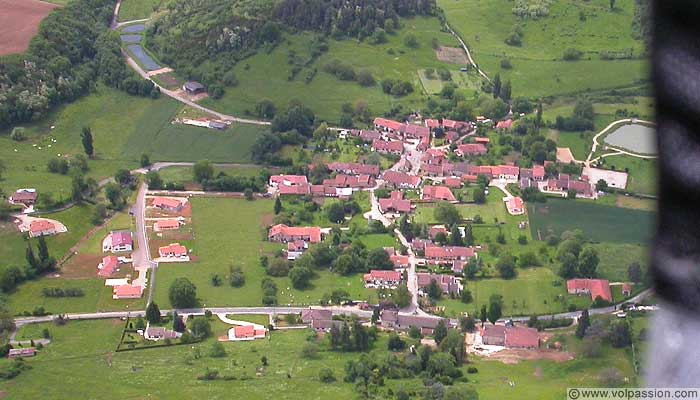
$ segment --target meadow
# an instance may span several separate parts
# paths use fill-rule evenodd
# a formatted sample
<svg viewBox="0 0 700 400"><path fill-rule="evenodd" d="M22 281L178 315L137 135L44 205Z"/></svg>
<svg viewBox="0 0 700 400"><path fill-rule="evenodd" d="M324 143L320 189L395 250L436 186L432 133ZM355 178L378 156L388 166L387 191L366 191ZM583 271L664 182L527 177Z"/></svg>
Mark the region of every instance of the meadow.
<svg viewBox="0 0 700 400"><path fill-rule="evenodd" d="M130 21L132 20L148 18L153 12L162 2L162 0L122 0L119 11L119 21Z"/></svg>
<svg viewBox="0 0 700 400"><path fill-rule="evenodd" d="M546 203L528 203L532 236L544 239L548 234L553 233L558 235L567 230L580 229L588 239L601 242L639 244L647 243L651 238L653 229L654 213L647 211L599 205L592 202L583 202L561 199L549 198Z"/></svg>
<svg viewBox="0 0 700 400"><path fill-rule="evenodd" d="M155 291L155 301L162 308L169 308L168 291L170 285L177 277L188 277L198 288L197 294L202 306L250 306L261 305L262 293L261 282L267 275L259 263L259 258L264 255L272 256L284 245L266 241L266 229L272 221L273 200L248 201L239 199L192 198L192 204L194 233L196 238L191 246L197 260L189 263L161 264L158 269ZM284 305L317 305L324 293L329 293L335 289L344 289L355 299L367 299L373 297L370 291L365 289L360 275L342 276L326 271L316 271L317 277L311 281L311 287L302 291L291 288L290 278L272 278L278 286L278 303ZM246 281L244 287L234 288L228 285L229 266L237 266L242 268ZM220 286L216 287L211 284L211 277L215 273L223 277L224 283Z"/></svg>
<svg viewBox="0 0 700 400"><path fill-rule="evenodd" d="M633 2L616 2L615 11L610 11L608 0L596 0L585 2L562 0L551 2L548 16L537 19L528 18L520 22L512 12L513 2L505 0L484 1L474 0L438 0L438 6L443 10L449 24L469 46L476 63L492 78L498 72L505 79L512 80L514 96L548 96L630 85L647 79L649 63L641 56L644 48L643 43L633 38L632 25L634 10ZM520 24L523 35L521 46L509 46L504 42L516 24ZM600 52L627 52L632 50L633 59L606 61L600 59ZM580 61L562 61L563 53L567 48L575 48L583 53ZM499 62L506 57L512 60L512 69L502 69Z"/></svg>
<svg viewBox="0 0 700 400"><path fill-rule="evenodd" d="M200 104L235 115L242 115L253 111L255 103L264 98L274 102L278 109L283 108L293 99L301 99L305 105L311 108L321 120L337 123L341 115L341 104L364 100L374 115L382 114L398 103L408 107L415 107L423 103L424 98L418 73L419 69L444 67L459 75L459 65L439 61L430 45L434 37L441 46L457 47L458 43L454 37L442 31L438 18L416 17L402 20L403 27L394 34L388 34L386 43L376 45L354 40L328 40L328 50L303 68L294 78L288 79L294 65L288 62L290 52L306 62L311 59L309 44L313 39L313 35L306 33L285 36L281 44L269 53L262 51L238 63L233 69L239 82L237 86L226 88L226 94L219 101L208 97ZM342 81L323 71L323 66L333 59L338 59L351 64L357 72L362 69L370 71L377 82L374 86L364 87L353 81ZM383 93L378 83L384 77L411 81L415 89L413 93L404 97L396 98ZM418 48L409 48L404 45L404 37L411 33L417 38ZM314 70L318 71L310 82L305 83L305 75ZM473 94L474 89L464 80L464 90Z"/></svg>
<svg viewBox="0 0 700 400"><path fill-rule="evenodd" d="M7 398L37 398L42 396L54 399L92 398L111 399L140 398L146 395L153 398L196 398L225 399L235 393L247 399L267 399L275 397L290 399L318 399L322 398L351 399L358 398L352 384L343 381L345 362L360 358L360 353L329 352L326 339L320 339L318 356L311 359L300 357L301 349L307 341L308 330L272 331L271 339L223 344L228 356L221 358L210 358L208 352L215 338L190 346L176 346L114 353L124 325L121 320L74 321L59 327L48 323L22 327L18 335L21 339L38 338L44 328L49 328L53 341L36 357L25 361L32 367L4 385L3 390ZM624 349L613 349L606 345L603 356L595 359L578 359L561 363L539 360L507 364L478 357L469 357L469 363L462 368L469 381L479 393L479 399L520 399L524 398L561 399L567 387L598 385L597 374L603 368L613 366L630 379L630 385L636 382L629 355ZM400 388L422 392L422 384L418 378L384 379L385 385L379 388L379 395L384 398L391 397L388 391ZM234 375L235 380L200 381L195 378L208 368L218 370L221 375ZM386 357L387 336L381 334L368 354L374 357ZM569 351L579 352L581 340L561 333L557 337ZM318 374L321 368L330 368L338 381L327 384L319 383ZM222 334L229 327L213 319L212 326L215 335ZM256 375L263 356L267 357L269 365ZM478 374L466 374L467 366L477 367ZM4 359L0 361L0 368L6 367L11 361ZM70 370L69 375L58 370ZM101 377L97 383L94 376Z"/></svg>

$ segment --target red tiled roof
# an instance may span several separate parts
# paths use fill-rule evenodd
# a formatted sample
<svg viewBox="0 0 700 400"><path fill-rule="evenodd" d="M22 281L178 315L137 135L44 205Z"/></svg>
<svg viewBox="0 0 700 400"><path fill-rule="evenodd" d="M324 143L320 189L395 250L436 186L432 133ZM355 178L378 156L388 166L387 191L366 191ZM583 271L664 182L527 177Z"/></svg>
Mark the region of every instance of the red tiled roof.
<svg viewBox="0 0 700 400"><path fill-rule="evenodd" d="M102 268L98 270L98 276L111 276L115 271L118 265L118 260L117 256L110 255L103 258L102 261Z"/></svg>
<svg viewBox="0 0 700 400"><path fill-rule="evenodd" d="M182 206L182 202L178 200L170 198L162 197L155 197L152 204L153 207L164 208L176 209Z"/></svg>
<svg viewBox="0 0 700 400"><path fill-rule="evenodd" d="M154 223L154 229L158 230L171 229L179 228L180 225L178 220L173 219L169 219L165 220L159 220Z"/></svg>
<svg viewBox="0 0 700 400"><path fill-rule="evenodd" d="M598 279L572 279L567 281L567 291L571 294L579 292L590 292L592 301L599 297L606 301L612 302L612 296L608 280Z"/></svg>
<svg viewBox="0 0 700 400"><path fill-rule="evenodd" d="M511 165L499 165L498 167L494 167L498 169L498 175L505 175L516 176L516 178L519 174L519 167Z"/></svg>
<svg viewBox="0 0 700 400"><path fill-rule="evenodd" d="M114 287L113 292L114 296L118 298L140 298L142 294L143 288L142 286L122 285Z"/></svg>
<svg viewBox="0 0 700 400"><path fill-rule="evenodd" d="M11 195L11 200L14 202L18 202L35 201L37 197L37 191L33 189L19 189Z"/></svg>
<svg viewBox="0 0 700 400"><path fill-rule="evenodd" d="M386 171L383 175L383 179L388 183L396 185L405 185L413 187L417 187L420 183L420 176L409 175L401 172L393 171Z"/></svg>
<svg viewBox="0 0 700 400"><path fill-rule="evenodd" d="M113 247L124 245L129 245L133 244L132 235L131 237L131 232L127 231L117 231L115 232L111 232L111 239Z"/></svg>
<svg viewBox="0 0 700 400"><path fill-rule="evenodd" d="M508 209L509 213L514 214L512 213L517 213L522 212L523 208L523 200L519 197L512 197L507 200L507 204L506 205Z"/></svg>
<svg viewBox="0 0 700 400"><path fill-rule="evenodd" d="M430 129L424 126L417 125L413 124L405 124L401 126L400 130L406 137L421 138L430 138Z"/></svg>
<svg viewBox="0 0 700 400"><path fill-rule="evenodd" d="M462 186L462 182L459 178L453 177L449 177L451 178L446 178L444 181L445 185L451 188L459 188Z"/></svg>
<svg viewBox="0 0 700 400"><path fill-rule="evenodd" d="M425 251L425 257L433 259L446 259L469 258L474 256L476 251L471 247L449 246L442 247L438 246L426 246Z"/></svg>
<svg viewBox="0 0 700 400"><path fill-rule="evenodd" d="M544 178L545 174L545 170L544 166L540 165L534 165L532 171L533 169L533 178L540 179Z"/></svg>
<svg viewBox="0 0 700 400"><path fill-rule="evenodd" d="M283 224L279 224L271 227L267 238L273 238L274 236L281 235L285 237L294 240L308 237L311 243L319 243L321 240L321 229L318 227L290 227Z"/></svg>
<svg viewBox="0 0 700 400"><path fill-rule="evenodd" d="M396 121L383 118L375 118L374 121L374 125L380 127L393 130L395 131L400 129L401 128L403 124L400 124L402 123Z"/></svg>
<svg viewBox="0 0 700 400"><path fill-rule="evenodd" d="M328 163L328 169L332 171L339 172L349 173L357 175L362 174L370 175L375 176L379 175L380 170L378 165L365 164L357 163Z"/></svg>
<svg viewBox="0 0 700 400"><path fill-rule="evenodd" d="M475 143L479 143L484 144L490 143L490 139L487 137L475 137L474 140Z"/></svg>
<svg viewBox="0 0 700 400"><path fill-rule="evenodd" d="M457 201L450 189L444 186L425 186L423 189L422 200L431 201L436 200L453 201Z"/></svg>
<svg viewBox="0 0 700 400"><path fill-rule="evenodd" d="M164 257L170 256L179 257L183 256L187 254L187 250L185 246L183 246L178 243L173 243L166 246L159 247L159 256Z"/></svg>
<svg viewBox="0 0 700 400"><path fill-rule="evenodd" d="M55 225L51 222L47 220L41 219L37 219L39 220L32 220L30 223L30 231L33 233L40 233L46 231L54 230L55 229Z"/></svg>
<svg viewBox="0 0 700 400"><path fill-rule="evenodd" d="M436 119L426 119L424 120L426 127L427 127L431 129L437 128L441 126L440 121Z"/></svg>
<svg viewBox="0 0 700 400"><path fill-rule="evenodd" d="M308 183L307 177L303 175L274 175L269 178L270 183L275 183L279 185L283 185L287 186L303 184Z"/></svg>
<svg viewBox="0 0 700 400"><path fill-rule="evenodd" d="M483 144L477 143L470 143L466 144L460 144L456 150L456 154L461 155L478 155L485 154L489 151Z"/></svg>
<svg viewBox="0 0 700 400"><path fill-rule="evenodd" d="M411 211L411 204L410 200L398 199L394 199L391 198L387 199L378 199L380 210L384 213L391 211L399 212L403 213L407 213Z"/></svg>
<svg viewBox="0 0 700 400"><path fill-rule="evenodd" d="M499 121L496 126L496 129L511 129L513 121L510 119L503 121Z"/></svg>
<svg viewBox="0 0 700 400"><path fill-rule="evenodd" d="M391 255L390 258L395 267L395 268L408 266L409 264L409 257L404 255Z"/></svg>
<svg viewBox="0 0 700 400"><path fill-rule="evenodd" d="M371 270L370 273L364 274L364 279L366 282L369 281L380 280L390 282L396 282L400 281L401 277L400 272L391 270Z"/></svg>
<svg viewBox="0 0 700 400"><path fill-rule="evenodd" d="M404 149L402 141L397 141L374 140L372 144L372 148L376 151L398 153L402 153Z"/></svg>
<svg viewBox="0 0 700 400"><path fill-rule="evenodd" d="M431 226L428 231L428 235L431 239L435 238L437 234L442 233L446 235L448 234L448 233L447 229L443 226Z"/></svg>

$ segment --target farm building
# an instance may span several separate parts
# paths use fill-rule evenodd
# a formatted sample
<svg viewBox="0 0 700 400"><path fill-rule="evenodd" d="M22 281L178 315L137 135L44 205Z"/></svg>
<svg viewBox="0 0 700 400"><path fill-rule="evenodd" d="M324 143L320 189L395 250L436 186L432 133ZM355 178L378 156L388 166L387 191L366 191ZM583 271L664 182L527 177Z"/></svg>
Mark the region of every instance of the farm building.
<svg viewBox="0 0 700 400"><path fill-rule="evenodd" d="M194 81L187 81L182 87L183 91L184 91L188 94L192 95L201 93L205 91L205 87L201 83Z"/></svg>
<svg viewBox="0 0 700 400"><path fill-rule="evenodd" d="M479 331L482 338L482 342L487 345L503 346L508 348L535 349L539 348L540 341L538 333L536 329L524 327L495 325L487 325Z"/></svg>
<svg viewBox="0 0 700 400"><path fill-rule="evenodd" d="M268 240L275 242L287 243L287 242L300 240L312 243L319 243L322 238L321 229L318 227L290 227L283 224L279 224L271 227L268 234Z"/></svg>
<svg viewBox="0 0 700 400"><path fill-rule="evenodd" d="M570 294L588 294L591 296L591 300L595 301L599 297L603 300L609 302L613 300L611 291L608 280L600 279L571 279L567 281L567 292Z"/></svg>

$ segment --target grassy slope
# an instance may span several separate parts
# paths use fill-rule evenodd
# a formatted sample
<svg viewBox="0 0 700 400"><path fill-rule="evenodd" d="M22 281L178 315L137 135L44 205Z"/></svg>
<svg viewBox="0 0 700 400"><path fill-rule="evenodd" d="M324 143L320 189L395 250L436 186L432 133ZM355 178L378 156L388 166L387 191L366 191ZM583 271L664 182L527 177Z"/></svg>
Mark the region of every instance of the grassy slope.
<svg viewBox="0 0 700 400"><path fill-rule="evenodd" d="M156 7L163 1L161 0L123 0L120 6L119 15L119 21L129 21L131 20L148 18Z"/></svg>
<svg viewBox="0 0 700 400"><path fill-rule="evenodd" d="M259 263L259 257L266 254L271 256L282 245L264 241L265 231L262 220L263 216L272 214L273 200L258 200L251 202L243 200L204 198L193 198L193 221L196 237L193 253L199 258L197 262L181 264L161 264L158 270L155 300L163 309L169 307L168 290L170 283L178 277L187 277L198 287L198 296L203 304L210 306L224 306L261 305L262 293L260 283L266 275ZM278 299L280 304L317 304L322 295L338 288L346 289L353 298L364 299L370 294L364 289L359 275L343 277L324 271L318 271L318 277L312 281L313 287L304 291L292 290L289 278L274 278L278 287ZM230 265L240 266L244 271L246 282L242 288L231 288L225 279L224 285L217 287L211 286L210 279L212 274L217 273L223 277L227 276Z"/></svg>
<svg viewBox="0 0 700 400"><path fill-rule="evenodd" d="M438 5L444 10L448 21L471 48L476 62L491 76L499 72L506 79L512 79L514 96L543 96L625 85L647 78L647 62L638 60L601 61L596 51L634 49L638 55L643 45L632 38L631 25L634 11L632 2L618 2L614 13L609 10L607 0L595 0L588 2L569 0L557 0L550 7L550 16L537 20L526 20L523 25L524 38L522 47L507 46L504 41L518 20L511 12L513 2L505 0L439 0ZM581 61L575 62L561 61L563 51L571 46L586 53ZM511 57L513 66L512 70L501 70L499 61L505 56ZM583 11L587 17L585 22L579 21L579 11Z"/></svg>
<svg viewBox="0 0 700 400"><path fill-rule="evenodd" d="M246 110L253 111L255 101L266 98L272 100L280 108L286 106L291 99L300 99L322 119L338 122L341 114L340 106L345 102L353 103L361 99L366 101L374 114L385 113L395 102L414 106L421 100L422 92L417 69L445 67L458 71L459 66L438 61L431 47L431 38L437 38L441 45L457 46L455 38L441 31L437 18L421 18L403 20L404 28L392 35L388 35L388 42L379 46L352 40L337 41L329 40L329 51L320 56L312 65L303 69L292 82L287 79L292 66L287 63L288 50L294 50L301 58L308 59L309 51L307 44L311 37L310 33L287 36L288 41L278 46L269 54L261 52L233 67L240 84L226 89L226 94L221 100L205 99L202 104L228 113L243 114ZM354 82L341 81L322 71L323 65L335 58L352 64L356 69L367 69L371 71L377 82L384 78L394 78L411 81L416 89L412 95L396 99L384 94L378 84L369 88L365 88ZM403 37L410 32L416 36L421 46L417 49L409 49L403 45ZM306 70L319 68L315 77L308 85L304 81ZM386 52L390 48L395 50L394 56ZM246 70L245 65L251 66Z"/></svg>

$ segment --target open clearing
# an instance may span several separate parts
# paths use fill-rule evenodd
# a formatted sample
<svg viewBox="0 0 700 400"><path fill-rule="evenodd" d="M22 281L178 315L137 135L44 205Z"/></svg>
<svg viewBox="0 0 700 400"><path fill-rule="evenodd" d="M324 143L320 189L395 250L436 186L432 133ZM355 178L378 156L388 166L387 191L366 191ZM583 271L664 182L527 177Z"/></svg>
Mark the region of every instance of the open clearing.
<svg viewBox="0 0 700 400"><path fill-rule="evenodd" d="M459 47L447 47L441 46L435 50L436 56L438 60L455 64L462 65L467 65L468 61L467 57L463 49Z"/></svg>
<svg viewBox="0 0 700 400"><path fill-rule="evenodd" d="M57 5L35 0L2 0L0 3L0 56L24 52L28 48L30 41L38 32L40 23Z"/></svg>
<svg viewBox="0 0 700 400"><path fill-rule="evenodd" d="M538 237L538 233L543 240L549 234L560 235L563 231L578 229L582 230L585 236L590 239L596 241L616 243L647 243L651 238L653 231L654 212L600 205L590 202L584 202L561 199L549 198L546 203L528 203L528 210L533 237Z"/></svg>

